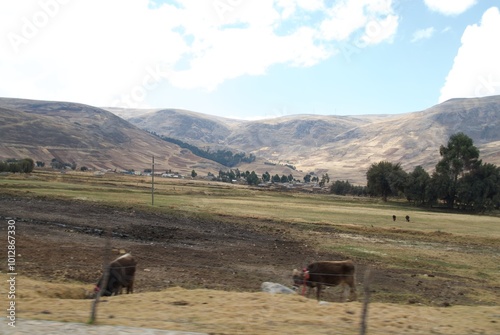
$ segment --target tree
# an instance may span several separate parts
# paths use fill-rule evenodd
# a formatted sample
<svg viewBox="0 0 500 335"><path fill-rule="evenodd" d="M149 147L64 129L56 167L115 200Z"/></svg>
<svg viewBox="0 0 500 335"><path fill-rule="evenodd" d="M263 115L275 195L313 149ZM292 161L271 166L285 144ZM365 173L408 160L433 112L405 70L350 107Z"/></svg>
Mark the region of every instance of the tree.
<svg viewBox="0 0 500 335"><path fill-rule="evenodd" d="M468 173L478 168L481 163L478 159L479 157L479 150L473 144L473 140L465 134L460 132L451 136L446 147L441 145L440 150L441 159L436 166L436 170L433 179L439 182L440 186L438 189L438 197L446 201L448 208L454 208L457 195L457 187L459 179L464 177Z"/></svg>
<svg viewBox="0 0 500 335"><path fill-rule="evenodd" d="M0 172L26 173L31 173L33 170L35 166L34 160L30 158L26 158L21 160L13 159L7 159L6 161L0 162Z"/></svg>
<svg viewBox="0 0 500 335"><path fill-rule="evenodd" d="M191 177L194 178L198 175L197 174L194 169L191 171Z"/></svg>
<svg viewBox="0 0 500 335"><path fill-rule="evenodd" d="M247 177L247 183L250 185L258 185L259 183L259 179L257 175L253 170Z"/></svg>
<svg viewBox="0 0 500 335"><path fill-rule="evenodd" d="M9 169L9 171L15 173L22 172L21 169L20 165L16 163L8 163Z"/></svg>
<svg viewBox="0 0 500 335"><path fill-rule="evenodd" d="M330 189L330 193L336 194L339 195L344 195L348 194L351 190L351 185L347 180L345 181L336 180L331 186Z"/></svg>
<svg viewBox="0 0 500 335"><path fill-rule="evenodd" d="M309 183L311 180L311 176L312 175L308 174L303 177L305 178L303 178L305 183Z"/></svg>
<svg viewBox="0 0 500 335"><path fill-rule="evenodd" d="M217 179L218 181L227 182L231 182L236 179L236 175L234 171L232 170L228 171L224 171L220 170L219 172L219 176Z"/></svg>
<svg viewBox="0 0 500 335"><path fill-rule="evenodd" d="M431 179L430 175L420 166L416 166L414 171L409 174L405 185L404 192L406 197L408 201L421 205L427 202L428 189Z"/></svg>
<svg viewBox="0 0 500 335"><path fill-rule="evenodd" d="M500 203L500 168L492 164L486 163L488 164L481 164L472 172L466 175L457 182L457 198L456 202L461 209L484 212L492 209Z"/></svg>
<svg viewBox="0 0 500 335"><path fill-rule="evenodd" d="M383 201L387 201L387 198L392 195L398 195L398 191L403 191L407 175L402 169L399 163L395 164L386 161L382 161L378 163L373 163L367 172L367 187L370 194L376 196L382 196Z"/></svg>
<svg viewBox="0 0 500 335"><path fill-rule="evenodd" d="M270 173L266 171L262 176L262 177L263 182L269 182L271 178L270 174L268 174Z"/></svg>
<svg viewBox="0 0 500 335"><path fill-rule="evenodd" d="M272 182L275 183L277 183L281 182L281 178L280 177L278 174L275 174L272 178Z"/></svg>
<svg viewBox="0 0 500 335"><path fill-rule="evenodd" d="M63 166L61 162L60 162L55 158L54 157L51 161L51 167L54 169L59 169L63 167L61 166Z"/></svg>
<svg viewBox="0 0 500 335"><path fill-rule="evenodd" d="M35 164L32 158L25 158L19 162L21 172L26 173L30 173L33 171Z"/></svg>
<svg viewBox="0 0 500 335"><path fill-rule="evenodd" d="M319 181L319 186L321 187L325 186L325 184L329 183L330 179L328 175L328 173L324 174L326 175L322 175L322 178L320 182Z"/></svg>

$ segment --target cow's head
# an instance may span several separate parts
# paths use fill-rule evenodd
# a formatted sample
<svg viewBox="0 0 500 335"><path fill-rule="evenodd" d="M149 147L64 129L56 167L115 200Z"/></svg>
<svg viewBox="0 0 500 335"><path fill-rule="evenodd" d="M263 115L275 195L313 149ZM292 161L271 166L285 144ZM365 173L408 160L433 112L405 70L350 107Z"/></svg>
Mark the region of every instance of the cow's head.
<svg viewBox="0 0 500 335"><path fill-rule="evenodd" d="M104 279L104 275L101 275L94 288L94 290L96 293L102 288L102 284Z"/></svg>
<svg viewBox="0 0 500 335"><path fill-rule="evenodd" d="M100 287L96 285L92 291L88 291L88 294L89 298L94 299L96 298L99 291L100 291Z"/></svg>
<svg viewBox="0 0 500 335"><path fill-rule="evenodd" d="M93 296L96 297L98 293L102 290L101 296L111 296L113 292L114 277L113 279L111 275L110 277L105 288L103 288L102 284L104 279L102 275L94 287Z"/></svg>
<svg viewBox="0 0 500 335"><path fill-rule="evenodd" d="M292 276L294 284L293 285L294 289L296 289L301 286L304 285L308 278L308 273L306 269L304 269L301 271L300 271L294 268Z"/></svg>
<svg viewBox="0 0 500 335"><path fill-rule="evenodd" d="M96 283L92 292L91 291L92 297L93 298L95 298L101 289L103 277L101 276L97 283Z"/></svg>

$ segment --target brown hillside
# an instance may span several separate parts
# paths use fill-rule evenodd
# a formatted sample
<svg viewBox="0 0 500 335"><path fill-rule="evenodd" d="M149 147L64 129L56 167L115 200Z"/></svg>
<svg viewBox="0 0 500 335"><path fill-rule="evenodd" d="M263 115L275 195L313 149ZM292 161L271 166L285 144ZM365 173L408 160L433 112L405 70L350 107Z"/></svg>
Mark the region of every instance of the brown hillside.
<svg viewBox="0 0 500 335"><path fill-rule="evenodd" d="M156 157L157 168L163 170L171 169L185 173L190 173L192 169L212 171L220 168L216 163L202 159L176 145L162 141L111 113L102 109L81 104L62 102L52 102L2 98L0 102L0 159L29 157L35 160L44 161L47 165L54 158L67 163L76 163L78 167L85 166L98 169L130 169L141 170L150 167L152 155Z"/></svg>

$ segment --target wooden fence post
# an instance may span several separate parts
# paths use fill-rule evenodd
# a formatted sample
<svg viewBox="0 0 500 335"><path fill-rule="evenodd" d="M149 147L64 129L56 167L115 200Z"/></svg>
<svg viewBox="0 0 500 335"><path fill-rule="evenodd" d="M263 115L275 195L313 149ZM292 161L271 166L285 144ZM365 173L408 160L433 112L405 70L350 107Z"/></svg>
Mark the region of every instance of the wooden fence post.
<svg viewBox="0 0 500 335"><path fill-rule="evenodd" d="M100 298L102 294L106 289L108 281L109 273L109 263L111 248L111 232L106 229L105 232L105 246L103 254L103 275L100 288L96 295L96 296L92 304L91 311L90 321L87 323L92 324L95 322L97 314L97 306L99 302Z"/></svg>
<svg viewBox="0 0 500 335"><path fill-rule="evenodd" d="M367 327L368 308L370 296L371 273L371 272L370 268L367 268L364 275L364 298L361 318L360 333L360 335L366 335Z"/></svg>

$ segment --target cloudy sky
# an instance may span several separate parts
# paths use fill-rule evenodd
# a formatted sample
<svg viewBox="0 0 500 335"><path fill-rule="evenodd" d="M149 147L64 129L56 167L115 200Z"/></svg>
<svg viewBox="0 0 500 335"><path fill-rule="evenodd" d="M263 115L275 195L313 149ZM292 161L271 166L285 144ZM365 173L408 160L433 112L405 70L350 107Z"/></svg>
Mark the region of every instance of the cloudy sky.
<svg viewBox="0 0 500 335"><path fill-rule="evenodd" d="M356 115L414 112L454 97L475 97L500 94L500 1L494 0L160 0L0 0L0 97L8 97L79 102L92 105L137 108L178 108L238 119L254 119L299 114Z"/></svg>

